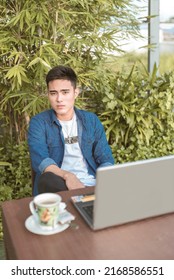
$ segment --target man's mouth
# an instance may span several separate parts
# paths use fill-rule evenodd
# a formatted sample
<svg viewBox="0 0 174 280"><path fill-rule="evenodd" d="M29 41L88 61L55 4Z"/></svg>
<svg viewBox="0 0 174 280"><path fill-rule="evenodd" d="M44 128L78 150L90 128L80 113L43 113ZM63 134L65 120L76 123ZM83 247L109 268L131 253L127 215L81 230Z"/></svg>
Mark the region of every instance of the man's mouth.
<svg viewBox="0 0 174 280"><path fill-rule="evenodd" d="M59 109L61 109L65 107L65 105L57 105L56 107Z"/></svg>

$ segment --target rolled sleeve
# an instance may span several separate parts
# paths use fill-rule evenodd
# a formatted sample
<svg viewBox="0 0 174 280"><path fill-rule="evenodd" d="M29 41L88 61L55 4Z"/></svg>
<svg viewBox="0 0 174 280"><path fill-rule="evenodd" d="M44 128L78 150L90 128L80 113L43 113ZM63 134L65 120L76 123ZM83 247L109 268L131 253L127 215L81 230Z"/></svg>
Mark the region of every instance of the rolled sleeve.
<svg viewBox="0 0 174 280"><path fill-rule="evenodd" d="M39 166L38 168L41 173L43 173L46 168L50 165L56 165L57 166L56 162L52 159L50 158L46 158L43 160L42 161Z"/></svg>
<svg viewBox="0 0 174 280"><path fill-rule="evenodd" d="M101 164L100 165L98 168L104 167L113 166L115 164L110 162L106 162Z"/></svg>

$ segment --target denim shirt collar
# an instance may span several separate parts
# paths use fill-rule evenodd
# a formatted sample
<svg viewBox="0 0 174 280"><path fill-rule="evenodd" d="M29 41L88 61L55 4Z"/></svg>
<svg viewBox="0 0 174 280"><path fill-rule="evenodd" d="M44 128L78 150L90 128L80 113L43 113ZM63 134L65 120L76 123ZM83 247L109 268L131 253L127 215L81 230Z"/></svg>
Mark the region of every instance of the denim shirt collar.
<svg viewBox="0 0 174 280"><path fill-rule="evenodd" d="M82 137L82 133L85 128L85 125L86 121L83 115L83 114L80 113L80 109L79 111L75 106L74 109L74 110L76 114L77 120L78 133L79 139L79 143L81 147ZM56 116L55 112L52 108L50 111L50 116L51 124L53 125L55 123L60 127L58 128L62 129L62 127L57 117ZM63 140L63 136L62 134L62 138Z"/></svg>
<svg viewBox="0 0 174 280"><path fill-rule="evenodd" d="M61 126L59 120L57 119L55 111L52 109L50 109L50 118L52 126L54 122L55 123L60 126Z"/></svg>
<svg viewBox="0 0 174 280"><path fill-rule="evenodd" d="M52 124L55 123L59 125L60 127L61 125L57 117L56 116L55 111L52 109L50 109L50 115L51 113L50 119ZM80 109L79 111L76 107L74 107L74 111L75 111L77 117L77 121L81 121L84 126L85 126L86 121L84 117L83 118L83 114L80 113Z"/></svg>

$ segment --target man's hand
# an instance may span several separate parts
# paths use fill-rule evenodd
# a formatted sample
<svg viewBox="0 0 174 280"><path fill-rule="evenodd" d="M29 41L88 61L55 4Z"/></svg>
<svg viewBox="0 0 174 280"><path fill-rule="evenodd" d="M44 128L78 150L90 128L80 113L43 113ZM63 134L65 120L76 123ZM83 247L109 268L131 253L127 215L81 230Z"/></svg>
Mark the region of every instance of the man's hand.
<svg viewBox="0 0 174 280"><path fill-rule="evenodd" d="M75 174L69 172L65 172L64 176L63 177L69 190L74 189L84 188L85 187L76 176L77 175L73 175Z"/></svg>
<svg viewBox="0 0 174 280"><path fill-rule="evenodd" d="M55 174L60 176L65 180L66 184L66 185L69 190L74 189L84 188L85 187L80 181L74 174L67 171L65 171L59 168L59 167L55 165L52 165L48 166L45 170L45 172L53 172Z"/></svg>

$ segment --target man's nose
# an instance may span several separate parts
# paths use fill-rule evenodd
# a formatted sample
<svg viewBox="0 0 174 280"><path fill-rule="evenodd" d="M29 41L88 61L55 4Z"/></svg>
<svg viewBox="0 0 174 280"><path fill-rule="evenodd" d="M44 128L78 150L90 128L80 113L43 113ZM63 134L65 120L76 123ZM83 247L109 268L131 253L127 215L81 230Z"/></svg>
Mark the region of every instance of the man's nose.
<svg viewBox="0 0 174 280"><path fill-rule="evenodd" d="M61 93L57 93L57 99L56 97L57 102L62 102L62 94Z"/></svg>

